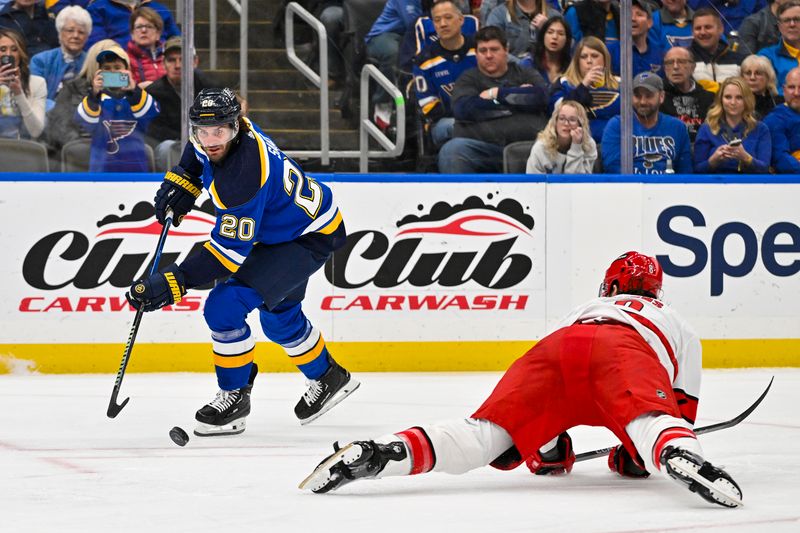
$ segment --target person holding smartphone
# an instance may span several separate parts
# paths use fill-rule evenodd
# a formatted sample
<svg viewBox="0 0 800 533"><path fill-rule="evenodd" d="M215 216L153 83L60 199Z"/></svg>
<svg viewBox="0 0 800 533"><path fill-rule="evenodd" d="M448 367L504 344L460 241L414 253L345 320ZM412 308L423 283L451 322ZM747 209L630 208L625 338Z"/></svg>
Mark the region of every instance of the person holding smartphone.
<svg viewBox="0 0 800 533"><path fill-rule="evenodd" d="M16 31L0 27L0 137L9 138L37 139L44 129L47 88L45 80L30 73L25 39Z"/></svg>
<svg viewBox="0 0 800 533"><path fill-rule="evenodd" d="M137 86L129 69L129 58L120 46L115 45L98 53L96 59L99 68L92 79L89 93L76 108L74 120L92 135L89 172L152 172L145 149L144 137L148 124L159 112L158 104L147 92Z"/></svg>
<svg viewBox="0 0 800 533"><path fill-rule="evenodd" d="M708 114L705 122L698 131L694 148L694 168L696 173L765 173L769 171L772 144L770 132L766 125L756 119L754 96L747 82L739 77L730 77L723 81Z"/></svg>

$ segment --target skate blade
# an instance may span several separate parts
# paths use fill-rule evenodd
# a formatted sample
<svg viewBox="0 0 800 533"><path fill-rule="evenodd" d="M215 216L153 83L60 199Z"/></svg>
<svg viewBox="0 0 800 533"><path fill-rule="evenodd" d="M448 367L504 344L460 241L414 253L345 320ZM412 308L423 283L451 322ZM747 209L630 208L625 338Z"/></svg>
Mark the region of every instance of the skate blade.
<svg viewBox="0 0 800 533"><path fill-rule="evenodd" d="M710 490L714 499L718 501L723 506L732 508L744 506L743 500L726 490L724 486L716 485L702 476L695 470L691 468L687 468L682 462L675 459L670 459L668 464L681 475L689 478L695 481Z"/></svg>
<svg viewBox="0 0 800 533"><path fill-rule="evenodd" d="M314 415L300 421L300 425L305 425L315 420L327 412L359 388L360 382L352 378L351 378L345 386L334 394L322 409Z"/></svg>
<svg viewBox="0 0 800 533"><path fill-rule="evenodd" d="M349 452L354 448L355 444L350 443L337 451L324 461L308 476L299 484L298 488L302 490L314 490L311 486L322 487L329 481L330 468L342 460L346 464L350 464L355 460L361 457L360 451L354 457L351 452L347 458Z"/></svg>
<svg viewBox="0 0 800 533"><path fill-rule="evenodd" d="M193 432L195 436L202 437L211 437L237 435L242 433L245 431L246 427L245 419L243 418L233 422L230 424L219 426L207 424L198 421L196 427Z"/></svg>

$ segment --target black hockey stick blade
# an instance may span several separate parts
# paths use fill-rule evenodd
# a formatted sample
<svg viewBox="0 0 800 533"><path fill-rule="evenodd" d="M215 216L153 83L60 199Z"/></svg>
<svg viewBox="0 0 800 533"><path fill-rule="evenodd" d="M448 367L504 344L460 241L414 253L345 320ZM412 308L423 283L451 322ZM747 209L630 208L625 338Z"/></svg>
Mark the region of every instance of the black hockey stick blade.
<svg viewBox="0 0 800 533"><path fill-rule="evenodd" d="M774 380L774 375L770 381L767 387L751 406L737 416L729 420L705 426L699 428L695 428L694 433L698 435L714 432L720 430L729 428L739 424L749 416L760 404L766 396L770 389ZM607 456L616 446L577 454L575 461L579 462L605 456Z"/></svg>
<svg viewBox="0 0 800 533"><path fill-rule="evenodd" d="M118 370L107 410L107 416L110 418L115 418L129 402L129 397L118 404L117 400L128 363L143 314L143 310L140 307L136 312L126 345L124 353ZM170 212L165 221L159 238L150 272L151 275L157 272L159 262L166 238L170 227L172 223L172 216Z"/></svg>

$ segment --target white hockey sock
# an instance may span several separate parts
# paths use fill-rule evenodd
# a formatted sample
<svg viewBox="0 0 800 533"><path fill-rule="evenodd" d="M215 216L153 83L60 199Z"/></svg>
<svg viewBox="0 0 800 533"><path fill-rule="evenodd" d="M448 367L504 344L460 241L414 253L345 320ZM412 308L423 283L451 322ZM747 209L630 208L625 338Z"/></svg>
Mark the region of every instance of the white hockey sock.
<svg viewBox="0 0 800 533"><path fill-rule="evenodd" d="M396 434L376 439L376 442L387 443L401 438L406 445L410 460L408 464L395 463L389 471L389 464L380 476L416 474L431 471L460 474L479 467L485 466L513 446L513 442L509 434L502 428L488 421L468 418L448 421L436 424L413 428Z"/></svg>
<svg viewBox="0 0 800 533"><path fill-rule="evenodd" d="M682 419L662 414L651 413L637 417L626 426L626 430L643 460L647 471L653 473L661 470L659 459L663 450L667 445L683 448L703 457L703 451L689 423Z"/></svg>

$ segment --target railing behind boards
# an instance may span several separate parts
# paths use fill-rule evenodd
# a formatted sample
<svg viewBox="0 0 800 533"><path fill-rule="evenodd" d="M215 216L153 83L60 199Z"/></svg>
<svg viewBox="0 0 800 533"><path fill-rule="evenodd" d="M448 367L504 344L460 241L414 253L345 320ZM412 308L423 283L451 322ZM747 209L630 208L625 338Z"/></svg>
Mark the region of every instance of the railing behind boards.
<svg viewBox="0 0 800 533"><path fill-rule="evenodd" d="M249 0L226 0L240 17L240 43L239 47L240 55L240 83L239 92L242 97L246 99L248 90L248 32L249 10ZM209 0L209 70L216 70L218 57L217 52L217 0Z"/></svg>
<svg viewBox="0 0 800 533"><path fill-rule="evenodd" d="M288 57L291 63L320 90L320 150L285 150L292 157L320 157L323 165L329 164L330 157L347 158L359 158L359 172L368 173L368 158L388 158L400 156L404 148L406 131L405 122L405 100L400 90L373 65L365 65L361 72L360 81L359 150L330 150L330 130L329 119L330 99L328 87L328 52L327 31L322 23L304 8L295 2L290 2L287 7L285 15L286 48ZM390 140L370 119L369 107L369 84L370 78L383 87L391 97L396 107L397 131L395 141ZM295 15L299 16L317 33L319 44L319 74L297 56L295 49L294 34L294 25ZM373 138L386 150L369 150L369 137Z"/></svg>

